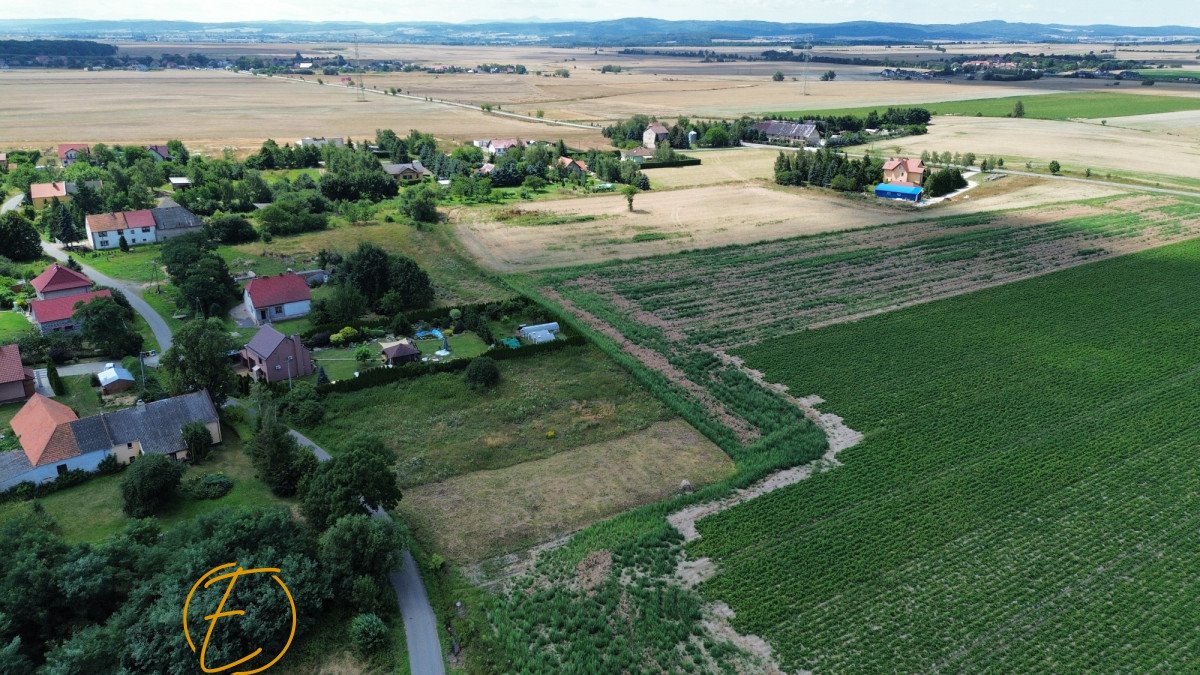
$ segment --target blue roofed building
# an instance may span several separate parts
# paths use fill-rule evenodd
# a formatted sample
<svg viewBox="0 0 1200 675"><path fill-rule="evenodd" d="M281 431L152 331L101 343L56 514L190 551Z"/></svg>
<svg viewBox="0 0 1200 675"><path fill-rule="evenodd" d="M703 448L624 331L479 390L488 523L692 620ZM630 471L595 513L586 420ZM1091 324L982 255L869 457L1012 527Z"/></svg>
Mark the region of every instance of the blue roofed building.
<svg viewBox="0 0 1200 675"><path fill-rule="evenodd" d="M919 201L923 192L923 188L916 185L907 185L880 183L874 189L876 197L887 199L896 199L914 202Z"/></svg>

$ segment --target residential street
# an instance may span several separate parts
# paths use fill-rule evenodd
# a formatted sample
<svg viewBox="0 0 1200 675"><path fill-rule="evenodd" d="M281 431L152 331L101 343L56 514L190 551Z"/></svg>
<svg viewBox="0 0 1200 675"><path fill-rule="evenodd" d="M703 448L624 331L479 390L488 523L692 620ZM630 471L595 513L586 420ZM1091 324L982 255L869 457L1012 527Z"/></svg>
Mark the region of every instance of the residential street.
<svg viewBox="0 0 1200 675"><path fill-rule="evenodd" d="M24 200L24 194L19 194L5 201L0 206L0 214L18 208Z"/></svg>
<svg viewBox="0 0 1200 675"><path fill-rule="evenodd" d="M406 549L403 553L401 566L390 574L390 579L396 594L401 611L406 634L411 673L423 675L441 675L445 673L442 651L437 630L436 617L433 611L424 585L410 551ZM301 446L307 447L319 461L327 461L332 458L324 449L294 430L288 431ZM391 520L390 514L382 510L371 510L372 517Z"/></svg>
<svg viewBox="0 0 1200 675"><path fill-rule="evenodd" d="M139 296L135 287L102 274L90 267L81 263L84 273L97 284L118 289L124 293L134 310L138 312L148 323L159 345L160 353L168 350L172 343L172 333L164 319ZM65 262L68 256L59 245L43 242L42 247L45 253L61 262Z"/></svg>

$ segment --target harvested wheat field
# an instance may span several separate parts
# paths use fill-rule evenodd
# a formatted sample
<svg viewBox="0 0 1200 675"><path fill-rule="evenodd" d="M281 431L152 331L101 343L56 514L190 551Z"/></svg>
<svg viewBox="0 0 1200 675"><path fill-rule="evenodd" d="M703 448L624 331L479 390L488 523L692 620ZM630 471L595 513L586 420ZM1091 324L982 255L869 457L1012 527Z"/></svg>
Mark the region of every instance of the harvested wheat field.
<svg viewBox="0 0 1200 675"><path fill-rule="evenodd" d="M1005 178L977 189L976 196L924 210L867 198L843 197L824 191L775 187L764 182L641 193L635 199L635 210L629 213L624 197L618 194L543 202L514 211L484 210L458 213L457 234L467 250L487 266L500 271L530 270L631 258L847 230L933 217L960 215L1000 209L1036 206L1077 199L1115 194L1120 191L1106 186L1081 185L1064 195L1061 187L1036 178Z"/></svg>
<svg viewBox="0 0 1200 675"><path fill-rule="evenodd" d="M779 151L772 149L748 148L723 149L686 151L686 155L703 160L700 166L660 168L645 171L654 189L693 187L735 182L744 182L772 178L774 162Z"/></svg>
<svg viewBox="0 0 1200 675"><path fill-rule="evenodd" d="M53 70L0 72L0 144L9 147L45 147L62 142L158 143L175 137L196 148L211 151L229 147L241 152L257 148L268 136L286 143L305 136L373 137L377 128L392 128L403 133L416 128L441 138L460 141L488 137L518 137L530 139L563 139L574 146L608 145L598 131L556 126L485 114L479 111L396 97L370 95L367 102L358 102L355 91L342 87L244 75L222 71L96 72ZM71 91L71 101L88 101L86 106L63 104L62 91Z"/></svg>
<svg viewBox="0 0 1200 675"><path fill-rule="evenodd" d="M1050 120L937 116L925 135L875 142L868 147L874 152L886 155L904 153L918 155L924 150L959 152L973 152L980 156L995 155L1009 159L1008 168L1019 169L1017 161L1031 160L1042 166L1052 160L1058 160L1064 167L1087 168L1102 174L1107 171L1128 175L1141 173L1162 176L1194 177L1191 167L1200 159L1200 150L1193 141L1173 135L1145 130ZM1139 123L1139 117L1127 117L1118 122L1122 127Z"/></svg>
<svg viewBox="0 0 1200 675"><path fill-rule="evenodd" d="M547 458L493 471L477 472L407 490L398 510L418 529L418 535L431 537L439 551L455 561L475 561L560 536L638 505L658 501L676 492L684 479L698 487L726 477L734 470L731 459L722 451L681 420L660 423L617 440L585 446Z"/></svg>

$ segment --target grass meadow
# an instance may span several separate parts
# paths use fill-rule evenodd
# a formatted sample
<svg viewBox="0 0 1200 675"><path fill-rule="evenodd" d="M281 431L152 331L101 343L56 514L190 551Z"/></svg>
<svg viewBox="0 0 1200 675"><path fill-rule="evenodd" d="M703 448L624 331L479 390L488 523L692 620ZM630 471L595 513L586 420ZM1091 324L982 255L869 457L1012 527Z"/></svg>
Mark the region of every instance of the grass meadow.
<svg viewBox="0 0 1200 675"><path fill-rule="evenodd" d="M1034 119L1063 120L1075 118L1097 119L1183 111L1200 109L1200 98L1119 93L1113 92L1076 92L1022 96L1016 96L900 105L895 107L923 107L938 115L1001 117L1010 116L1017 101L1021 101L1025 108L1025 117ZM849 108L774 113L789 117L801 117L807 115L837 116L844 115L865 115L873 111L883 112L889 106L862 106Z"/></svg>

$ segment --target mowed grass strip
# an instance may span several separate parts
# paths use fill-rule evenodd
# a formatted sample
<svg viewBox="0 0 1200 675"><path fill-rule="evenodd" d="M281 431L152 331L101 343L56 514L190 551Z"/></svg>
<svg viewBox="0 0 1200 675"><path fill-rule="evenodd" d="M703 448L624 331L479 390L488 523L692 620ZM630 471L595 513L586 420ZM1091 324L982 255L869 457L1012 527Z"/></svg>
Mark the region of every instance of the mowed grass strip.
<svg viewBox="0 0 1200 675"><path fill-rule="evenodd" d="M799 394L819 393L850 426L866 433L865 442L841 455L845 466L700 521L701 536L688 553L712 557L721 572L704 586L705 595L731 604L738 630L763 636L776 648L785 668L829 671L928 670L1146 670L1163 663L1193 663L1200 657L1197 644L1175 639L1200 611L1200 596L1178 590L1200 583L1200 571L1186 561L1196 545L1200 431L1200 260L1200 242L1190 241L851 323L775 339L734 353ZM1112 626L1120 626L1121 640L1112 640Z"/></svg>
<svg viewBox="0 0 1200 675"><path fill-rule="evenodd" d="M882 113L889 107L904 108L925 107L936 115L1003 117L1010 115L1017 101L1021 101L1025 108L1025 117L1034 119L1063 120L1081 118L1096 119L1183 111L1200 109L1200 98L1195 98L1146 94L1129 94L1109 92L1081 92L1077 93L1036 94L1019 96L895 105L865 106L835 109L779 112L774 114L789 117L802 117L807 115L832 116L854 115L863 117L873 111Z"/></svg>
<svg viewBox="0 0 1200 675"><path fill-rule="evenodd" d="M502 380L495 389L479 392L468 387L460 373L437 374L355 392L327 396L325 420L305 434L334 453L348 437L361 433L378 435L396 454L401 482L408 487L475 471L498 469L545 457L585 445L615 439L672 417L671 413L616 364L592 347L572 347L530 358L499 361Z"/></svg>
<svg viewBox="0 0 1200 675"><path fill-rule="evenodd" d="M657 423L644 430L615 439L576 448L542 459L493 471L482 471L407 490L398 510L420 538L431 540L434 549L453 560L474 561L525 547L580 528L636 506L664 499L676 493L684 479L697 488L729 476L734 466L727 454L679 419Z"/></svg>

